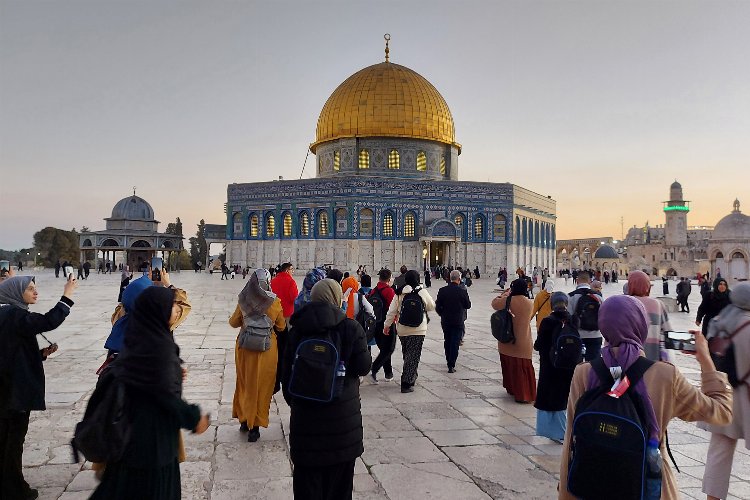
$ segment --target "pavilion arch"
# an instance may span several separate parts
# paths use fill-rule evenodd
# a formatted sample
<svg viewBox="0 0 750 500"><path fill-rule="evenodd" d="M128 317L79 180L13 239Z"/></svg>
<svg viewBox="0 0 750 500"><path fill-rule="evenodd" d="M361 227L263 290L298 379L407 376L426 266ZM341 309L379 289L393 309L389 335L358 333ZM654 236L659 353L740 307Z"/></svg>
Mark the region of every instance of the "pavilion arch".
<svg viewBox="0 0 750 500"><path fill-rule="evenodd" d="M111 238L108 238L101 242L100 247L117 247L121 245L115 240Z"/></svg>
<svg viewBox="0 0 750 500"><path fill-rule="evenodd" d="M150 243L146 241L141 239L142 240L136 240L136 241L132 243L131 247L134 248L149 248L151 247Z"/></svg>
<svg viewBox="0 0 750 500"><path fill-rule="evenodd" d="M92 241L88 238L84 240L82 246L85 247L92 247Z"/></svg>

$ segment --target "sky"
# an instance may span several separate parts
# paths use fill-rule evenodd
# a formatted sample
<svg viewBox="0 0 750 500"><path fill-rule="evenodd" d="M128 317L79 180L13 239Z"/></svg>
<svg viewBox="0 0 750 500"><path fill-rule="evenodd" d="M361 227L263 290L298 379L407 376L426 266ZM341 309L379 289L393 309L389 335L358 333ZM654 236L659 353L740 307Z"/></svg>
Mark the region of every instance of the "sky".
<svg viewBox="0 0 750 500"><path fill-rule="evenodd" d="M0 249L31 247L34 232L44 227L103 229L115 203L135 191L153 205L162 230L180 216L186 236L194 235L198 221L223 224L228 183L299 178L322 105L337 86L358 69L384 61L383 33L391 33L391 61L412 68L433 83L445 98L454 117L457 141L463 146L458 173L460 180L514 183L557 200L557 239L621 235L621 227L664 224L662 205L675 178L680 181L691 206L688 225L713 225L731 210L735 196L748 205L750 155L750 1L502 1L264 1L0 0ZM302 177L314 177L315 157L310 154Z"/></svg>

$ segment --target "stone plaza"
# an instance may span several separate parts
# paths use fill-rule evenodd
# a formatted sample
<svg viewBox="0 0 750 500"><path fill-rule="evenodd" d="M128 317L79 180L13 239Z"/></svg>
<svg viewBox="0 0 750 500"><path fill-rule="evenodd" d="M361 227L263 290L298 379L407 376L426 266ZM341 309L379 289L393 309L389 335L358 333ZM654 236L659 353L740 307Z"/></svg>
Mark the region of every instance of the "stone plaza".
<svg viewBox="0 0 750 500"><path fill-rule="evenodd" d="M502 388L497 343L489 333L490 301L497 293L493 278L476 280L469 290L473 306L468 315L466 337L459 355L456 374L447 374L439 319L433 313L422 356L415 393L401 394L397 382L362 383L361 390L365 453L357 461L354 482L354 499L429 499L555 498L561 445L535 434L535 407L517 404ZM187 461L181 465L183 499L292 499L292 469L288 447L289 408L279 393L272 403L270 428L261 430L261 440L250 444L230 415L235 382L234 343L237 332L226 323L245 282L239 278L221 282L219 274L185 272L172 274L172 283L186 290L193 307L190 315L174 334L189 372L183 397L211 413L212 426L200 437L185 433ZM61 347L45 364L48 411L33 413L24 451L24 473L31 486L40 490L40 498L65 500L86 499L97 484L89 463L74 465L69 444L74 426L81 418L96 381L95 372L104 360L103 342L109 333L119 285L119 274L93 275L79 284L72 313L61 327L47 336ZM684 498L705 498L700 489L709 436L694 424L675 420L669 426L671 447L681 472L675 475ZM741 442L736 453L729 498L750 498L750 453ZM56 302L63 289L63 278L56 279L50 270L35 272L41 300L31 310L44 313ZM701 298L695 285L690 298L691 314L671 313L671 322L676 331L694 328L694 313ZM690 355L676 353L677 364L689 380L699 381L698 365ZM621 293L622 282L604 286L605 297ZM557 290L571 291L574 285L557 278ZM397 346L394 362L398 381L401 352ZM436 297L439 281L434 279L430 293ZM538 354L533 361L538 371Z"/></svg>

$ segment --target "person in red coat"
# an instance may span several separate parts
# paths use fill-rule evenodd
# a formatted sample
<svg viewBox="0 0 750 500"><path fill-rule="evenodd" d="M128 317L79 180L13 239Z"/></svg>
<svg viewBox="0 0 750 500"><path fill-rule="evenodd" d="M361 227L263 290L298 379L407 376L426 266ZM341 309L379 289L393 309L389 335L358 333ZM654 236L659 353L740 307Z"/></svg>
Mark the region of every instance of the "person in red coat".
<svg viewBox="0 0 750 500"><path fill-rule="evenodd" d="M278 358L277 369L277 378L274 393L280 391L280 385L282 370L281 362L286 345L288 336L289 320L294 312L294 303L298 293L298 287L292 275L294 268L291 263L284 263L280 267L275 277L271 280L270 284L272 292L279 298L281 303L285 320L287 327L283 333L277 333Z"/></svg>

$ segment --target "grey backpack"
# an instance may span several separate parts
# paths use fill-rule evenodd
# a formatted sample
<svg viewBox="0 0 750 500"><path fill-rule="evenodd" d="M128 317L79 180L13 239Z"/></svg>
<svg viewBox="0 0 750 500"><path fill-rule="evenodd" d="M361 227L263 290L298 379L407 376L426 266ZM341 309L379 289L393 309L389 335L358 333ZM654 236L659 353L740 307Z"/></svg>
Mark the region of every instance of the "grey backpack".
<svg viewBox="0 0 750 500"><path fill-rule="evenodd" d="M243 319L243 328L240 333L238 339L239 347L250 351L263 352L269 350L271 346L271 333L272 323L269 317L265 314L260 316L245 316Z"/></svg>

